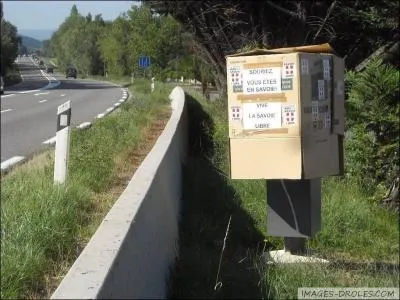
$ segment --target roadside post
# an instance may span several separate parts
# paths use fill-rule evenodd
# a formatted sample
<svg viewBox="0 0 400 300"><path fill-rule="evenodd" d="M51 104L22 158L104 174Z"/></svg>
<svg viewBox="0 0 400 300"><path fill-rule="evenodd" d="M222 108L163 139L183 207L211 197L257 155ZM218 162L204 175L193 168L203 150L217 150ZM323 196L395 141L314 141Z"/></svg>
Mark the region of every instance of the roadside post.
<svg viewBox="0 0 400 300"><path fill-rule="evenodd" d="M72 102L68 101L58 107L57 114L57 126L56 139L55 154L54 177L54 184L62 184L66 182L68 170L69 150L70 136L71 128L70 130L71 114L71 103Z"/></svg>
<svg viewBox="0 0 400 300"><path fill-rule="evenodd" d="M155 87L155 79L153 76L151 79L151 92L153 92Z"/></svg>
<svg viewBox="0 0 400 300"><path fill-rule="evenodd" d="M267 217L267 235L283 237L284 249L271 251L265 254L269 262L280 263L313 262L327 263L327 260L312 257L306 246L307 239L313 237L321 228L321 178L328 176L342 176L344 170L343 147L344 125L344 60L334 54L334 50L327 44L288 48L252 50L246 53L237 53L226 57L227 68L228 98L230 178L235 179L266 179Z"/></svg>

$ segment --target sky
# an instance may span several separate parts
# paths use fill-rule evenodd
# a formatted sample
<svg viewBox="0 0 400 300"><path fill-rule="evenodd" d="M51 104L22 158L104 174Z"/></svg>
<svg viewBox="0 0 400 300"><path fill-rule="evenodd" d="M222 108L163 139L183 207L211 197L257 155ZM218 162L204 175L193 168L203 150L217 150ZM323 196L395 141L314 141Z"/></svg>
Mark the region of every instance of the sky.
<svg viewBox="0 0 400 300"><path fill-rule="evenodd" d="M132 5L138 5L138 1L52 1L29 1L7 0L3 0L3 17L17 27L18 30L30 30L35 29L56 30L70 13L71 8L75 3L80 14L85 16L90 13L94 16L101 13L104 20L113 20L119 16L120 14L129 10Z"/></svg>

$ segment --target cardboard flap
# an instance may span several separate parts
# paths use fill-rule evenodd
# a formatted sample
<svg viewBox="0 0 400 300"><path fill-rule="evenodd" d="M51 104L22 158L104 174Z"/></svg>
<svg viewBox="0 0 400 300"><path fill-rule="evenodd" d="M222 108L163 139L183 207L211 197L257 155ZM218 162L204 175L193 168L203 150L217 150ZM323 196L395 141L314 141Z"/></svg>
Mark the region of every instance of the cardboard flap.
<svg viewBox="0 0 400 300"><path fill-rule="evenodd" d="M316 53L332 53L334 52L333 48L328 44L330 43L326 43L324 44L316 45L312 45L293 47L280 48L269 50L274 52L275 53L291 53L295 52Z"/></svg>
<svg viewBox="0 0 400 300"><path fill-rule="evenodd" d="M328 44L330 43L326 43L324 44L316 45L312 45L292 47L281 48L271 49L266 49L256 48L252 50L244 52L227 55L226 57L248 56L257 55L273 54L288 53L300 52L311 53L334 53L334 49Z"/></svg>

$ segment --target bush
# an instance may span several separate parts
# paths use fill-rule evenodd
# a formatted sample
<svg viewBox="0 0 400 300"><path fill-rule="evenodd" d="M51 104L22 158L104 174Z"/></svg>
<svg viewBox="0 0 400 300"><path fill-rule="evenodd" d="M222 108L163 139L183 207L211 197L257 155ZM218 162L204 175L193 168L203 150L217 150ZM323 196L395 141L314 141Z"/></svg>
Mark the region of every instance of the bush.
<svg viewBox="0 0 400 300"><path fill-rule="evenodd" d="M400 110L399 95L399 71L390 65L382 63L379 59L372 60L364 71L358 73L351 71L347 72L346 79L348 88L346 105L347 117L347 127L345 149L347 175L353 178L370 191L375 190L377 185L382 184L387 188L399 174L399 155L398 151L399 135L399 114Z"/></svg>

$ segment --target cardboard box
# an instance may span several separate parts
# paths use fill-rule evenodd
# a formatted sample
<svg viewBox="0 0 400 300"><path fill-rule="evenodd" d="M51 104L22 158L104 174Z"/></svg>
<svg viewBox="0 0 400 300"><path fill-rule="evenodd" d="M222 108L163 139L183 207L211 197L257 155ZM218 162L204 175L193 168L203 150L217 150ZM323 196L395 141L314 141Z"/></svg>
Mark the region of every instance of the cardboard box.
<svg viewBox="0 0 400 300"><path fill-rule="evenodd" d="M270 50L259 49L244 53L227 56L227 69L229 124L231 179L308 179L341 174L343 169L342 146L340 136L344 134L344 63L342 59L334 55L328 44Z"/></svg>

